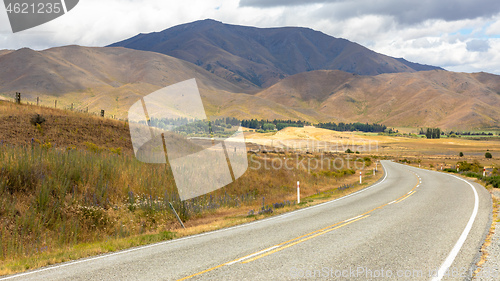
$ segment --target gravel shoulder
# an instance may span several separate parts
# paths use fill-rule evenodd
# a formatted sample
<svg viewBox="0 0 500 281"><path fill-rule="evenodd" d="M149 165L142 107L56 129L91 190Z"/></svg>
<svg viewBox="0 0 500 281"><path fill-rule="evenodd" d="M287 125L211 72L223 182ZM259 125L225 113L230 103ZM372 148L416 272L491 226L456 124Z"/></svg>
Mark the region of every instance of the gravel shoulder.
<svg viewBox="0 0 500 281"><path fill-rule="evenodd" d="M481 266L481 270L472 280L479 280L490 281L500 280L500 222L496 222L495 227L494 233L491 237L491 243L486 248L488 255L485 263ZM492 192L494 196L500 198L500 190L493 190Z"/></svg>

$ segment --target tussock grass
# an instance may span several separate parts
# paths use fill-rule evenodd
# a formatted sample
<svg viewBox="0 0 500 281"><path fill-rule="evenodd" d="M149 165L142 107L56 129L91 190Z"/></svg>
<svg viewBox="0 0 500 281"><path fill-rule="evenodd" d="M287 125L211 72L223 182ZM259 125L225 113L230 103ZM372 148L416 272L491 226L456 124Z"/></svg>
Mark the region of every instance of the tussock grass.
<svg viewBox="0 0 500 281"><path fill-rule="evenodd" d="M274 215L301 207L296 204L296 182L300 181L302 195L307 205L337 197L363 187L359 186L350 189L338 188L358 181L352 168L337 169L326 159L314 154L291 153L286 155L273 153L250 155L249 168L245 174L230 185L206 195L180 202L173 177L168 164L148 164L140 162L133 156L127 124L123 122L55 109L0 102L0 274L9 274L69 260L156 242L242 223L269 216L270 212L258 214L258 209L272 210ZM283 157L291 159L291 163L303 160L306 166L294 165L289 168L275 166ZM188 229L182 230L169 206L170 201ZM34 125L30 122L34 114L40 114L47 121ZM256 216L248 216L249 210L255 210ZM356 159L351 159L350 167L354 166ZM344 158L343 154L328 156Z"/></svg>
<svg viewBox="0 0 500 281"><path fill-rule="evenodd" d="M245 175L224 188L203 196L181 202L177 194L174 179L167 164L147 164L139 162L132 155L125 153L119 154L106 150L53 148L35 142L31 145L17 146L5 144L0 145L0 263L0 272L9 273L91 254L95 254L170 238L160 234L178 231L178 224L168 205L171 201L186 226L195 228L185 234L214 228L201 225L220 219L221 211L257 209L262 205L279 206L287 199L290 205L295 205L295 182L300 179L303 197L340 186L346 176L354 174L351 170L327 171L319 168L311 170L296 167L292 169L264 169L264 164L277 160L279 156L254 156ZM223 221L220 226L226 226L247 221L237 218L234 222ZM154 239L143 238L147 233L154 235ZM90 250L81 246L86 244L92 245ZM107 239L115 242L106 244ZM136 237L132 240L123 240L131 237Z"/></svg>

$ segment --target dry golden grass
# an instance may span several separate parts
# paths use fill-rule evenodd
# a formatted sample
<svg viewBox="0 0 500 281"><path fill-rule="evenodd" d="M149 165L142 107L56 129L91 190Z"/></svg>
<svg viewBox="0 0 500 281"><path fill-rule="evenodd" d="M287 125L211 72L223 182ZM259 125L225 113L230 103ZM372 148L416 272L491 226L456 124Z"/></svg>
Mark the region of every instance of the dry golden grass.
<svg viewBox="0 0 500 281"><path fill-rule="evenodd" d="M489 231L481 248L481 256L480 260L476 263L477 268L474 273L474 276L478 274L481 270L482 265L487 261L489 254L487 250L487 249L491 244L491 239L496 229L496 224L499 222L498 217L500 206L500 198L497 197L490 191L492 197L493 207L493 214L492 223L490 227Z"/></svg>
<svg viewBox="0 0 500 281"><path fill-rule="evenodd" d="M108 148L121 148L125 152L132 153L132 147L127 123L106 118L103 118L83 113L71 112L58 109L25 105L17 105L13 103L0 101L0 142L15 145L24 145L31 144L32 139L38 140L42 143L51 143L59 147L65 147L86 148L85 142L93 143L100 147ZM30 119L34 114L39 114L46 119L39 130L30 123Z"/></svg>
<svg viewBox="0 0 500 281"><path fill-rule="evenodd" d="M272 163L283 158L313 160L326 164L329 160L322 159L320 154L290 153L285 155L274 153L251 155L250 167L244 175L226 187L195 199L182 202L177 198L173 177L167 165L152 165L138 162L132 155L126 123L62 110L0 102L1 135L0 156L0 233L2 248L0 255L0 272L8 274L68 260L163 240L169 238L207 231L262 218L265 214L248 217L248 210L254 210L256 214L264 204L267 209L271 204L288 202L284 208L273 207L276 214L337 197L364 187L360 185L340 192L337 188L341 185L357 182L357 176L347 169L337 170L332 167L302 167L259 169L252 165L267 165L272 168ZM167 205L170 200L183 218L188 229L182 231ZM45 117L47 121L38 129L28 121L35 112ZM299 206L294 204L296 194L295 184L298 179L301 183L301 192L305 203ZM124 149L121 155L108 151L118 146ZM328 156L344 158L344 154L332 154ZM38 140L32 143L31 138Z"/></svg>

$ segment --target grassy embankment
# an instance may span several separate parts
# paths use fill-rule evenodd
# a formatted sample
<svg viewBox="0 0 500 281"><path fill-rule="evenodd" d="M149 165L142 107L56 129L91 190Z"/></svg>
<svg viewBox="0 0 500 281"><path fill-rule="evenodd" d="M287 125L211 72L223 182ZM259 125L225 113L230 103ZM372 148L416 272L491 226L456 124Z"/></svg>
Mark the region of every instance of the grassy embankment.
<svg viewBox="0 0 500 281"><path fill-rule="evenodd" d="M350 168L336 169L327 164L332 160L316 154L274 153L251 155L250 167L244 175L233 183L219 190L200 197L182 202L178 198L173 177L167 165L141 163L133 157L126 123L58 110L0 102L0 218L0 274L8 274L59 262L174 238L246 222L335 198L360 189L377 179L369 175L362 186L354 183L359 179ZM309 170L300 165L287 169L264 169L264 164L271 168L273 161L281 161L283 157L291 159L313 159L322 163ZM167 203L171 201L180 214L187 228L181 230ZM40 114L47 120L40 126L33 126L28 119L36 112ZM295 184L298 179L301 183L301 192L304 198L300 206L295 203ZM330 154L331 158L346 156L342 154ZM371 165L371 159L366 158L367 163Z"/></svg>

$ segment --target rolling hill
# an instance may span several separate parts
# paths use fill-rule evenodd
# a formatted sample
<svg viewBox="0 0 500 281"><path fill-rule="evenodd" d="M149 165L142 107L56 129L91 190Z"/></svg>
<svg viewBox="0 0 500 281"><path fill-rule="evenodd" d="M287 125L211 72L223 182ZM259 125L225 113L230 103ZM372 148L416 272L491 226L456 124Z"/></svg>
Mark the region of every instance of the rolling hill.
<svg viewBox="0 0 500 281"><path fill-rule="evenodd" d="M412 72L426 70L441 69L437 67L408 62L403 59L397 59L374 52L360 45L341 38L335 38L318 31L307 28L295 27L269 28L259 28L226 24L213 20L208 19L176 26L159 32L138 35L120 42L114 43L111 47L124 47L133 49L157 52L185 60L198 65L224 79L238 85L250 92L256 87L269 87L285 77L303 72L315 70L338 70L363 75L376 75L384 73Z"/></svg>
<svg viewBox="0 0 500 281"><path fill-rule="evenodd" d="M410 127L436 126L445 129L475 130L480 129L500 129L500 76L486 73L467 74L436 70L413 73L405 73L383 74L375 76L361 76L339 71L328 71L324 70L302 73L289 77L257 94L257 96L279 103L296 110L303 108L311 109L328 116L354 122L375 122L385 124L389 126Z"/></svg>
<svg viewBox="0 0 500 281"><path fill-rule="evenodd" d="M18 50L0 50L0 96L12 98L15 92L22 92L24 102L34 102L40 96L42 105L53 107L56 99L58 108L70 107L72 103L75 109L97 112L104 108L107 116L113 115L119 118L126 118L128 109L141 97L169 85L196 77L207 115L212 116L230 116L242 119L299 119L311 122L376 122L395 127L439 127L443 129L466 130L500 129L500 76L486 73L455 73L378 54L348 40L334 38L314 30L294 27L266 29L229 25L211 20L205 20L174 27L158 33L143 34L116 44L128 47L95 47L67 46L38 51L25 48ZM134 49L148 49L153 51L143 51Z"/></svg>
<svg viewBox="0 0 500 281"><path fill-rule="evenodd" d="M38 51L25 48L0 55L0 94L12 98L15 92L22 92L23 101L35 102L39 96L44 106L54 106L54 100L58 99L58 108L69 107L72 102L75 109L97 112L104 108L107 115L115 115L119 118L125 118L129 107L141 97L163 87L192 78L196 78L208 114L223 115L227 114L240 118L248 118L259 116L273 118L289 118L315 120L314 114L305 114L291 110L282 105L257 97L243 93L243 89L191 63L161 54L121 48L92 48L76 46L67 46Z"/></svg>

